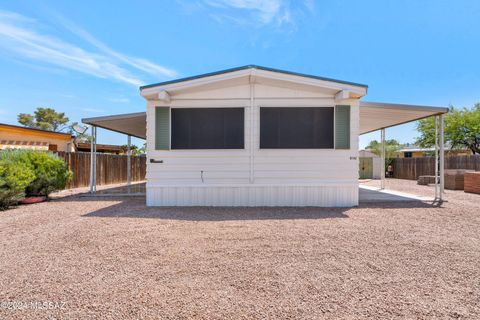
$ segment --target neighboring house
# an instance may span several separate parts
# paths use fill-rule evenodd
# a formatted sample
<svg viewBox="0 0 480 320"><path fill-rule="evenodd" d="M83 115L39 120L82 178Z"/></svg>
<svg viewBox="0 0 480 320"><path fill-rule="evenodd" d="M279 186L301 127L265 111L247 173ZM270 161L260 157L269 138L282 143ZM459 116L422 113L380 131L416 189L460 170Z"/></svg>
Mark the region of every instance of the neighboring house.
<svg viewBox="0 0 480 320"><path fill-rule="evenodd" d="M432 148L423 148L416 146L409 146L403 148L398 151L397 156L399 158L408 158L421 157L428 156L433 154L435 150L432 146Z"/></svg>
<svg viewBox="0 0 480 320"><path fill-rule="evenodd" d="M0 150L5 149L32 149L39 150L62 151L74 151L73 138L71 134L44 130L0 123Z"/></svg>
<svg viewBox="0 0 480 320"><path fill-rule="evenodd" d="M423 148L416 146L409 146L403 148L399 150L397 154L397 158L412 158L429 156L433 156L435 151L434 147L428 148ZM456 156L471 155L471 151L464 149L455 149L451 150L449 145L445 145L445 154L449 156Z"/></svg>
<svg viewBox="0 0 480 320"><path fill-rule="evenodd" d="M125 146L116 145L100 144L96 144L96 150L98 153L119 154L126 154L127 152L127 147ZM91 144L89 143L77 143L76 146L76 151L85 152L90 152L91 150Z"/></svg>
<svg viewBox="0 0 480 320"><path fill-rule="evenodd" d="M431 116L438 116L447 112L448 108L366 102L360 100L367 92L367 85L250 65L141 87L139 92L147 101L146 112L83 119L83 123L146 139L147 152L146 201L148 206L340 206L346 207L359 205L359 156L358 145L359 135ZM95 192L94 179L90 191Z"/></svg>
<svg viewBox="0 0 480 320"><path fill-rule="evenodd" d="M381 157L369 151L365 150L359 150L359 179L381 179L382 166Z"/></svg>

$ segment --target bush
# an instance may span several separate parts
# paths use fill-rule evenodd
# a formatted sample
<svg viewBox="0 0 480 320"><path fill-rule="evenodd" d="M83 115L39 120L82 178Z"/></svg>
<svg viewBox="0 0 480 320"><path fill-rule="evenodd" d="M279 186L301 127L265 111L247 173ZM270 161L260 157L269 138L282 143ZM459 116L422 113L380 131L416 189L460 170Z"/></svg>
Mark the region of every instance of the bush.
<svg viewBox="0 0 480 320"><path fill-rule="evenodd" d="M48 196L51 192L63 189L71 178L73 174L68 169L64 161L54 154L46 152L29 150L7 150L0 152L0 208L5 209L21 200L26 196L35 196L37 195Z"/></svg>
<svg viewBox="0 0 480 320"><path fill-rule="evenodd" d="M26 191L27 196L46 196L55 191L64 189L66 185L73 175L71 171L69 171L64 161L54 154L45 152L31 151L24 153L24 158L31 166L35 174L35 179L27 186Z"/></svg>
<svg viewBox="0 0 480 320"><path fill-rule="evenodd" d="M22 156L21 152L15 151L5 151L0 154L0 210L6 209L10 206L15 204L25 197L25 191L27 186L34 181L35 177L34 171L29 164L22 160Z"/></svg>

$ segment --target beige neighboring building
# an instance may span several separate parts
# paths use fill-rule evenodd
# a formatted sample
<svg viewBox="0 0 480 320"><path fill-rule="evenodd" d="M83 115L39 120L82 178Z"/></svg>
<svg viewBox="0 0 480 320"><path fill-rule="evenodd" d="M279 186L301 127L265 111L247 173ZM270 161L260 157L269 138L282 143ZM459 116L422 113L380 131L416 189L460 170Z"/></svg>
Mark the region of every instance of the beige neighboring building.
<svg viewBox="0 0 480 320"><path fill-rule="evenodd" d="M382 162L381 157L369 151L365 150L359 150L359 179L380 179L382 172Z"/></svg>
<svg viewBox="0 0 480 320"><path fill-rule="evenodd" d="M415 158L420 157L433 156L435 149L434 147L428 148L423 148L416 146L407 146L397 152L397 158ZM466 149L450 149L450 146L446 145L445 148L445 156L467 156L472 154L470 150Z"/></svg>
<svg viewBox="0 0 480 320"><path fill-rule="evenodd" d="M75 151L72 135L67 133L55 132L45 130L30 128L7 124L0 123L0 150L9 149L30 149L39 150L62 151L68 151L70 152Z"/></svg>

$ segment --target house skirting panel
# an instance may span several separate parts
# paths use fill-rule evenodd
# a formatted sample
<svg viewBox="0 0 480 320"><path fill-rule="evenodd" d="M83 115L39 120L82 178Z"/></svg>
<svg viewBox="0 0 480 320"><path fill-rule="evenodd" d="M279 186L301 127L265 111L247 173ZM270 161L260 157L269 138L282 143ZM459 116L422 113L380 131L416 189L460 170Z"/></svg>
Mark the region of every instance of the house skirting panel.
<svg viewBox="0 0 480 320"><path fill-rule="evenodd" d="M208 185L194 186L147 186L146 192L147 202L147 206L247 206L251 207L258 206L294 206L337 207L350 207L358 205L358 183L334 185L314 185L260 186L256 185L238 186L227 186L223 185L212 186Z"/></svg>

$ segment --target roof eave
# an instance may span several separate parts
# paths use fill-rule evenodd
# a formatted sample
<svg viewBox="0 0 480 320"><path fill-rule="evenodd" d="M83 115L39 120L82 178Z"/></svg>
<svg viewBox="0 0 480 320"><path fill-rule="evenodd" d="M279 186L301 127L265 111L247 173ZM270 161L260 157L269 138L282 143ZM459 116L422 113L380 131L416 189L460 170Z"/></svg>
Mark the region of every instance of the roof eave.
<svg viewBox="0 0 480 320"><path fill-rule="evenodd" d="M246 65L248 66L237 67L209 73L188 77L152 84L139 87L142 94L143 90L167 86L184 82L187 82L225 74L254 69L264 71L277 73L287 75L301 77L310 79L323 81L336 83L338 84L351 86L360 88L364 90L366 95L368 87L367 85L346 81L324 77L300 73L265 67L254 65Z"/></svg>

